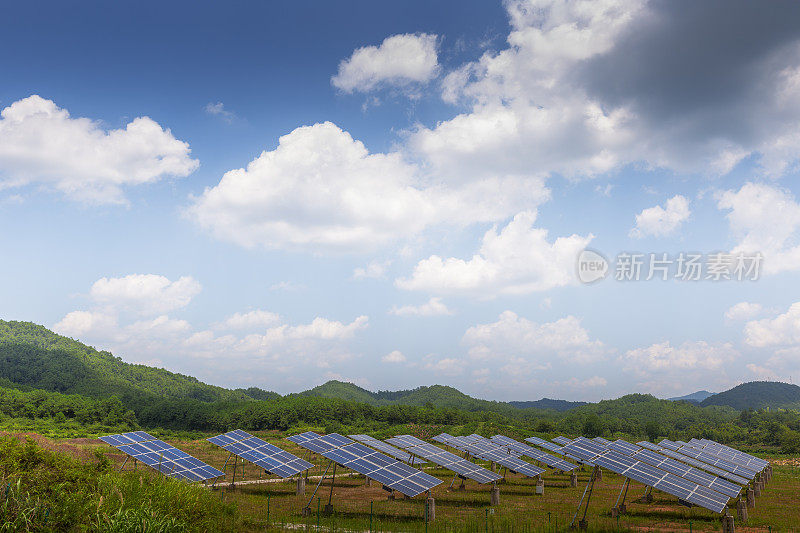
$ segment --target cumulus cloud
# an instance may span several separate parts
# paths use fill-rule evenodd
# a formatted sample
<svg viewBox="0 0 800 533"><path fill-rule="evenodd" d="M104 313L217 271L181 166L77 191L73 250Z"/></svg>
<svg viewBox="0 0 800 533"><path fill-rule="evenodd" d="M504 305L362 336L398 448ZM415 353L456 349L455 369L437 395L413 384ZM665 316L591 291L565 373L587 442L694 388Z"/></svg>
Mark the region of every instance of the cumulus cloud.
<svg viewBox="0 0 800 533"><path fill-rule="evenodd" d="M184 276L173 282L163 276L151 274L132 274L119 278L101 278L94 283L90 290L90 297L97 304L118 309L131 310L140 314L154 314L167 312L185 307L202 289L200 283L190 276Z"/></svg>
<svg viewBox="0 0 800 533"><path fill-rule="evenodd" d="M232 329L253 329L262 328L275 325L280 323L281 319L280 315L276 313L259 309L243 313L235 313L224 320L221 324L221 328Z"/></svg>
<svg viewBox="0 0 800 533"><path fill-rule="evenodd" d="M636 215L636 226L630 231L630 236L636 238L641 238L647 236L655 236L660 237L672 234L690 217L689 203L687 199L679 194L666 201L665 207L657 206L645 209L640 213Z"/></svg>
<svg viewBox="0 0 800 533"><path fill-rule="evenodd" d="M382 361L386 363L394 363L394 364L407 362L406 356L402 352L395 350L382 357Z"/></svg>
<svg viewBox="0 0 800 533"><path fill-rule="evenodd" d="M755 347L763 347L800 345L800 301L791 305L786 312L770 319L765 319L748 322L745 326L745 343Z"/></svg>
<svg viewBox="0 0 800 533"><path fill-rule="evenodd" d="M387 270L391 263L391 260L383 261L379 261L375 260L370 262L366 267L358 267L353 270L353 279L365 279L369 278L376 279L383 278L385 275Z"/></svg>
<svg viewBox="0 0 800 533"><path fill-rule="evenodd" d="M732 232L738 240L731 253L763 253L763 273L774 274L784 271L792 271L800 268L800 244L796 244L800 236L800 205L789 191L775 186L759 183L746 183L737 191L727 190L719 196L718 205L719 209L731 210L726 215Z"/></svg>
<svg viewBox="0 0 800 533"><path fill-rule="evenodd" d="M452 311L442 302L441 298L435 297L431 297L429 301L418 306L408 305L399 307L395 306L390 310L390 314L401 316L434 316L451 315Z"/></svg>
<svg viewBox="0 0 800 533"><path fill-rule="evenodd" d="M719 388L731 385L726 370L731 367L732 363L740 358L738 350L730 343L711 343L704 341L687 341L678 346L673 346L669 341L629 350L619 357L624 371L636 377L639 381L635 386L642 390L657 393L671 393L683 390L688 386L709 387Z"/></svg>
<svg viewBox="0 0 800 533"><path fill-rule="evenodd" d="M600 360L605 353L601 341L592 340L578 318L570 315L552 322L540 324L519 316L511 311L504 311L495 322L472 326L465 332L461 343L468 347L468 356L474 360L505 360L522 358L540 368L545 368L555 361L578 363L586 363Z"/></svg>
<svg viewBox="0 0 800 533"><path fill-rule="evenodd" d="M547 240L548 230L533 227L537 213L530 211L518 213L499 233L495 227L485 233L480 250L471 259L445 258L435 255L420 261L415 267L411 277L396 280L396 286L406 290L423 290L433 292L458 292L483 294L489 296L500 294L521 294L545 290L577 282L574 272L577 255L592 241L593 235L584 237L577 235L556 238L552 243Z"/></svg>
<svg viewBox="0 0 800 533"><path fill-rule="evenodd" d="M437 55L437 36L428 34L401 34L388 37L378 46L366 46L355 50L351 56L339 64L338 73L330 80L334 86L345 92L367 92L388 86L406 86L411 83L425 83L436 77L439 71Z"/></svg>
<svg viewBox="0 0 800 533"><path fill-rule="evenodd" d="M554 0L513 0L506 3L511 25L507 49L489 53L448 73L442 84L444 100L466 107L465 111L432 127L420 126L410 138L410 146L431 162L437 172L455 179L500 173L523 173L534 167L540 173L589 178L629 164L709 175L727 174L746 157L754 158L765 175L782 176L797 167L800 139L795 130L800 111L800 8L786 4L768 13L749 2L706 2L694 4L689 10L669 2L650 3L622 0L602 2Z"/></svg>
<svg viewBox="0 0 800 533"><path fill-rule="evenodd" d="M728 309L725 313L725 318L730 321L737 321L750 319L760 314L763 310L763 308L760 304L748 302L739 302Z"/></svg>
<svg viewBox="0 0 800 533"><path fill-rule="evenodd" d="M162 312L185 307L200 286L189 277L172 282L160 276L134 275L121 278L104 278L92 286L92 309L71 311L52 327L55 331L110 350L129 361L138 362L158 361L177 371L197 373L208 372L208 379L218 383L221 371L238 375L233 383L251 383L253 372L270 371L270 376L287 375L293 371L310 366L327 369L356 356L346 344L368 326L368 317L361 315L348 323L319 316L307 323L292 324L285 321L276 313L260 309L235 313L207 329L198 329L184 319L171 317ZM274 381L272 386L280 386L281 382ZM141 298L133 297L140 292Z"/></svg>
<svg viewBox="0 0 800 533"><path fill-rule="evenodd" d="M167 177L185 177L197 168L198 162L190 157L189 145L173 137L172 133L148 117L139 117L128 123L124 129L105 130L99 122L86 118L73 118L68 111L36 94L15 102L0 112L0 188L38 184L53 188L76 200L100 204L125 203L124 187L152 183Z"/></svg>
<svg viewBox="0 0 800 533"><path fill-rule="evenodd" d="M228 123L232 123L235 117L234 113L225 109L223 102L217 102L215 103L208 103L204 108L204 110L207 114L218 117L224 121Z"/></svg>
<svg viewBox="0 0 800 533"><path fill-rule="evenodd" d="M444 223L458 226L501 219L525 206L536 206L548 198L549 193L541 180L531 182L512 176L486 180L454 188L424 183L418 175L416 167L404 161L399 153L369 153L364 145L330 122L299 128L281 138L275 150L263 153L244 169L231 170L224 175L217 186L206 189L189 209L188 214L217 237L247 247L297 249L315 252L370 250L390 242L415 235L433 224Z"/></svg>

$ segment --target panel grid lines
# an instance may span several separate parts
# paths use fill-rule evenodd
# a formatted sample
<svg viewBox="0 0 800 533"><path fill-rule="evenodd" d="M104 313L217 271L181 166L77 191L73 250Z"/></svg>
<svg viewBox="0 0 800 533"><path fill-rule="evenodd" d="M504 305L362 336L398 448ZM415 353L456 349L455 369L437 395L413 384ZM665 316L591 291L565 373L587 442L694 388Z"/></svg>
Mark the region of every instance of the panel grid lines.
<svg viewBox="0 0 800 533"><path fill-rule="evenodd" d="M287 478L313 467L313 464L300 458L242 430L235 430L224 434L209 438L207 440L240 457L251 462L280 477Z"/></svg>

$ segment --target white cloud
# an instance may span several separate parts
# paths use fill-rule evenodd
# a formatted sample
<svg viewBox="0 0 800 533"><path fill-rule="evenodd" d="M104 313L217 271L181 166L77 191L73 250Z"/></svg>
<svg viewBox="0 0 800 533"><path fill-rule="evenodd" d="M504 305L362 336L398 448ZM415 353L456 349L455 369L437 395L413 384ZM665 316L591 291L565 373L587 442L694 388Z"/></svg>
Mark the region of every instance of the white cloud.
<svg viewBox="0 0 800 533"><path fill-rule="evenodd" d="M464 373L464 365L462 360L457 358L448 358L436 359L431 356L429 356L424 366L425 369L431 372L446 376L457 376Z"/></svg>
<svg viewBox="0 0 800 533"><path fill-rule="evenodd" d="M746 157L753 157L766 175L781 176L797 168L800 140L795 126L800 116L800 54L795 43L787 45L797 35L753 33L750 42L759 45L745 61L734 50L743 31L754 17L748 8L731 15L726 31L709 32L721 6L712 3L687 13L667 3L619 0L599 2L560 0L512 0L505 3L512 24L507 48L456 68L441 82L444 101L465 106L469 110L431 127L421 126L410 137L410 147L431 162L436 171L453 179L488 175L525 173L534 167L540 174L559 174L570 177L592 177L634 163L646 169L665 168L680 172L713 175L728 173ZM724 44L709 50L707 40ZM673 50L668 62L664 57L664 50Z"/></svg>
<svg viewBox="0 0 800 533"><path fill-rule="evenodd" d="M672 234L690 217L689 201L681 195L677 195L666 201L665 207L657 206L645 209L636 216L636 226L630 231L630 236L636 238L641 238L650 235L660 237Z"/></svg>
<svg viewBox="0 0 800 533"><path fill-rule="evenodd" d="M748 302L739 302L728 309L725 314L725 318L730 321L737 321L750 319L760 314L763 310L763 308L760 304Z"/></svg>
<svg viewBox="0 0 800 533"><path fill-rule="evenodd" d="M299 128L280 138L278 147L270 152L264 152L244 169L231 170L224 175L217 186L206 189L189 210L189 215L219 238L247 247L288 248L316 252L369 250L399 239L415 235L431 225L444 223L458 226L502 219L526 206L537 206L550 196L541 180L526 180L512 176L498 177L453 188L422 183L416 167L405 162L399 153L369 153L363 144L330 122Z"/></svg>
<svg viewBox="0 0 800 533"><path fill-rule="evenodd" d="M576 377L573 377L568 380L559 382L555 385L562 387L567 387L576 390L582 390L588 388L598 388L605 387L608 383L606 379L600 376L592 376L583 380Z"/></svg>
<svg viewBox="0 0 800 533"><path fill-rule="evenodd" d="M800 245L795 244L800 237L800 206L789 191L774 186L757 183L747 183L738 191L727 191L719 196L718 208L731 210L727 215L731 230L738 239L736 246L730 252L735 253L763 253L763 273L771 274L800 269Z"/></svg>
<svg viewBox="0 0 800 533"><path fill-rule="evenodd" d="M71 311L61 320L53 326L53 330L58 333L74 338L82 337L90 332L103 331L108 331L117 327L116 317L108 315L102 312L80 311Z"/></svg>
<svg viewBox="0 0 800 533"><path fill-rule="evenodd" d="M173 137L172 133L148 117L137 117L123 129L105 130L99 122L84 118L72 118L67 110L60 108L53 102L35 95L15 102L2 110L0 121L0 188L39 184L51 187L74 199L91 203L125 203L123 187L155 182L166 177L184 177L196 169L199 163L190 157L189 145Z"/></svg>
<svg viewBox="0 0 800 533"><path fill-rule="evenodd" d="M210 115L219 117L224 121L228 123L232 123L235 117L235 114L225 109L224 105L221 101L216 103L208 103L204 108L205 112Z"/></svg>
<svg viewBox="0 0 800 533"><path fill-rule="evenodd" d="M426 83L438 75L437 36L426 34L401 34L387 37L380 46L368 46L356 49L350 57L339 64L338 73L331 80L334 86L350 94L355 91L368 92L386 86L405 86L411 83Z"/></svg>
<svg viewBox="0 0 800 533"><path fill-rule="evenodd" d="M388 268L391 264L392 260L380 261L375 260L370 262L366 267L358 267L353 270L353 279L365 279L370 278L375 279L379 279L384 277Z"/></svg>
<svg viewBox="0 0 800 533"><path fill-rule="evenodd" d="M755 364L751 363L746 365L746 367L753 375L754 373L756 379L761 380L778 380L778 376L772 369L762 366Z"/></svg>
<svg viewBox="0 0 800 533"><path fill-rule="evenodd" d="M738 351L729 343L714 344L703 341L688 341L674 348L669 342L657 343L645 348L638 348L627 351L621 358L626 368L641 376L649 375L654 372L659 372L680 370L719 370L739 356Z"/></svg>
<svg viewBox="0 0 800 533"><path fill-rule="evenodd" d="M224 320L221 324L222 328L233 329L254 329L276 325L281 322L281 317L276 313L257 309L244 313L235 313Z"/></svg>
<svg viewBox="0 0 800 533"><path fill-rule="evenodd" d="M429 301L418 306L409 305L397 307L393 307L390 311L390 314L401 316L434 316L451 315L452 311L448 309L446 305L437 297L431 297Z"/></svg>
<svg viewBox="0 0 800 533"><path fill-rule="evenodd" d="M90 292L90 296L95 303L113 308L129 310L141 314L153 314L167 312L185 307L201 290L201 284L189 276L184 276L173 282L163 276L151 274L133 274L118 278L101 278L92 285Z"/></svg>
<svg viewBox="0 0 800 533"><path fill-rule="evenodd" d="M449 258L445 259L435 255L421 261L416 265L411 279L397 279L396 286L408 290L422 290L434 292L456 292L479 293L490 296L498 294L523 294L576 283L575 262L580 251L588 245L594 236L583 237L576 235L558 238L551 243L547 241L548 230L533 227L536 217L536 212L526 211L517 214L498 234L496 227L485 233L480 251L470 259Z"/></svg>
<svg viewBox="0 0 800 533"><path fill-rule="evenodd" d="M760 347L800 345L800 301L791 305L786 313L781 314L771 319L765 319L748 322L745 326L745 342L751 346Z"/></svg>
<svg viewBox="0 0 800 533"><path fill-rule="evenodd" d="M382 357L382 361L386 363L403 363L407 361L406 357L401 351L395 350L390 353Z"/></svg>
<svg viewBox="0 0 800 533"><path fill-rule="evenodd" d="M473 360L492 360L496 362L508 361L513 359L517 362L523 361L537 369L547 368L553 363L582 363L595 362L603 358L604 347L600 341L592 340L578 318L570 315L552 322L539 324L522 317L511 311L506 311L501 314L496 322L472 326L465 332L461 343L468 347L468 355Z"/></svg>

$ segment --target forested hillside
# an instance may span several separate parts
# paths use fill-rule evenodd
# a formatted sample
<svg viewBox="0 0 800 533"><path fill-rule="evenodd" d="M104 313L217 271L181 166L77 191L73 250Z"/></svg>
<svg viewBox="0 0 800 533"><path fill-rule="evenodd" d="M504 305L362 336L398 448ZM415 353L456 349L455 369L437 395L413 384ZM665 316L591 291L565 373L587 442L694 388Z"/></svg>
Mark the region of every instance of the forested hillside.
<svg viewBox="0 0 800 533"><path fill-rule="evenodd" d="M46 328L32 323L0 320L0 378L5 378L15 383L55 392L81 394L93 397L105 397L116 395L130 400L150 395L168 398L188 398L203 401L262 399L276 395L259 389L234 391L202 383L195 378L143 365L126 363L108 352L96 350L77 341L54 333Z"/></svg>
<svg viewBox="0 0 800 533"><path fill-rule="evenodd" d="M527 409L531 408L536 409L550 409L561 412L576 408L587 404L587 402L561 400L545 398L533 401L512 401L508 403L514 407L521 409Z"/></svg>
<svg viewBox="0 0 800 533"><path fill-rule="evenodd" d="M699 404L703 406L722 405L732 407L738 410L768 408L800 408L800 386L779 382L756 381L743 384L721 393L711 396Z"/></svg>

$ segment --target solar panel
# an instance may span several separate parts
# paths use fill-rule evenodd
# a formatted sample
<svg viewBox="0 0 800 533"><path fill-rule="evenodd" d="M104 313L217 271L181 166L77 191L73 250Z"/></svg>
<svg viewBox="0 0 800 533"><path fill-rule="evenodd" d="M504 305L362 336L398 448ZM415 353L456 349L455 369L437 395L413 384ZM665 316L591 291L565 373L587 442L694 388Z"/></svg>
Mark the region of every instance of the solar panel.
<svg viewBox="0 0 800 533"><path fill-rule="evenodd" d="M741 487L731 482L671 458L659 454L652 450L635 445L622 440L617 440L609 445L608 449L625 455L698 484L734 498L739 495Z"/></svg>
<svg viewBox="0 0 800 533"><path fill-rule="evenodd" d="M699 468L740 485L746 485L750 482L747 479L712 465L710 465L694 458L679 453L667 448L663 448L657 445L647 442L639 442L638 444L664 455L675 459L679 461Z"/></svg>
<svg viewBox="0 0 800 533"><path fill-rule="evenodd" d="M685 479L643 462L603 447L596 442L585 438L578 438L571 444L564 447L564 451L581 456L592 461L597 465L623 476L677 497L681 500L706 508L714 512L720 513L725 510L729 497Z"/></svg>
<svg viewBox="0 0 800 533"><path fill-rule="evenodd" d="M559 436L552 439L552 441L562 445L566 445L572 442L572 439L567 438L563 436Z"/></svg>
<svg viewBox="0 0 800 533"><path fill-rule="evenodd" d="M503 435L495 435L490 439L500 445L506 447L552 468L567 472L577 468L578 466L557 457L541 451Z"/></svg>
<svg viewBox="0 0 800 533"><path fill-rule="evenodd" d="M710 441L701 441L693 438L687 445L694 450L699 450L748 469L755 472L759 472L767 466L768 462L764 460L726 446Z"/></svg>
<svg viewBox="0 0 800 533"><path fill-rule="evenodd" d="M126 454L158 471L168 477L193 481L202 481L224 476L223 472L160 440L142 431L99 437L102 441L115 447Z"/></svg>
<svg viewBox="0 0 800 533"><path fill-rule="evenodd" d="M400 435L386 440L388 443L402 448L413 454L452 471L461 476L482 483L488 483L503 479L500 475L435 446L410 435Z"/></svg>
<svg viewBox="0 0 800 533"><path fill-rule="evenodd" d="M713 454L688 446L683 445L677 451L682 454L689 456L727 471L749 479L755 479L756 472L750 469L726 460Z"/></svg>
<svg viewBox="0 0 800 533"><path fill-rule="evenodd" d="M399 460L407 463L420 464L425 462L415 458L410 454L404 451L371 436L364 434L358 434L356 435L349 435L349 437L384 453Z"/></svg>
<svg viewBox="0 0 800 533"><path fill-rule="evenodd" d="M737 458L741 461L747 461L748 465L751 465L759 470L762 470L769 465L768 461L754 456L741 451L726 445L724 445L708 439L702 439L700 442L704 445L706 450L715 450L718 455L728 454L732 457Z"/></svg>
<svg viewBox="0 0 800 533"><path fill-rule="evenodd" d="M568 459L574 460L580 464L590 466L595 466L591 463L582 459L568 454L563 451L563 447L552 442L536 437L530 437L525 439L526 441L563 456Z"/></svg>
<svg viewBox="0 0 800 533"><path fill-rule="evenodd" d="M332 461L381 483L386 487L412 497L427 491L440 484L442 481L419 470L377 451L373 450L361 443L335 433L322 436L313 432L307 432L302 434L289 437L287 439L321 455Z"/></svg>
<svg viewBox="0 0 800 533"><path fill-rule="evenodd" d="M282 478L286 478L313 467L313 464L262 440L242 430L235 430L224 434L209 438L207 440L238 456L247 460Z"/></svg>
<svg viewBox="0 0 800 533"><path fill-rule="evenodd" d="M611 441L601 437L596 437L593 439L596 443L597 442L602 445L607 445L611 444Z"/></svg>
<svg viewBox="0 0 800 533"><path fill-rule="evenodd" d="M440 436L456 444L475 457L494 462L503 466L514 472L522 474L528 477L536 477L543 473L544 470L509 454L507 449L499 446L490 440L478 435L472 435L468 437L456 437L446 434L441 434Z"/></svg>

